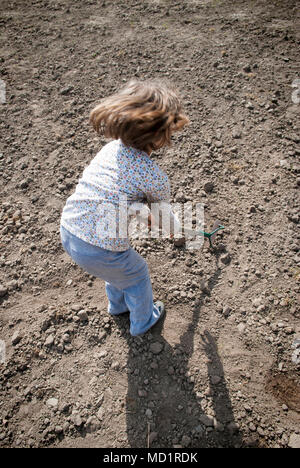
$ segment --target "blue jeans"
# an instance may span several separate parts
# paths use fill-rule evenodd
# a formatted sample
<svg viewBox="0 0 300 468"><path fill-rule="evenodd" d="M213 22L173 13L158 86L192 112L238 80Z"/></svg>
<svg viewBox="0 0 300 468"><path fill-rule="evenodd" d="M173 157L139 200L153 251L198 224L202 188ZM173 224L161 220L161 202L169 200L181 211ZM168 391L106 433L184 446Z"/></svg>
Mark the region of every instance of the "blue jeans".
<svg viewBox="0 0 300 468"><path fill-rule="evenodd" d="M64 249L76 263L88 273L104 280L105 282L106 293L109 301L108 312L112 315L118 315L124 312L130 311L130 333L134 336L143 334L155 324L159 318L160 314L153 302L152 287L147 264L143 258L132 248L121 252L110 251L90 244L80 239L61 226L60 231L62 244Z"/></svg>

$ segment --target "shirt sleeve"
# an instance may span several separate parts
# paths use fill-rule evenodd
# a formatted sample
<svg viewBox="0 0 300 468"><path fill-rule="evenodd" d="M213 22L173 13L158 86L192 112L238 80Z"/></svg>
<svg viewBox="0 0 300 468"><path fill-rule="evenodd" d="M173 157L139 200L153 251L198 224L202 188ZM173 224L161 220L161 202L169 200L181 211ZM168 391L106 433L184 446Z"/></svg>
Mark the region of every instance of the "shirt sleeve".
<svg viewBox="0 0 300 468"><path fill-rule="evenodd" d="M149 160L150 161L145 163L141 169L142 171L141 178L142 176L142 189L144 193L148 203L161 201L170 202L170 185L169 180L167 174L162 171L157 164Z"/></svg>

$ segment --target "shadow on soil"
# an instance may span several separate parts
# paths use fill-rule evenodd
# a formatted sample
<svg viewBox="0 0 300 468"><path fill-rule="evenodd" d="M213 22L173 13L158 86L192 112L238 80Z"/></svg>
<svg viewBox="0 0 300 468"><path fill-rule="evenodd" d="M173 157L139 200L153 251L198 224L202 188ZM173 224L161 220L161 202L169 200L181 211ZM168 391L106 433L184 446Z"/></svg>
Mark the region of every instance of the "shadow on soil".
<svg viewBox="0 0 300 468"><path fill-rule="evenodd" d="M150 359L147 355L148 344L147 336L136 339L128 338L129 353L128 358L128 367L131 371L128 375L128 389L126 405L127 425L127 431L129 446L133 448L171 448L177 445L192 448L229 447L233 448L246 447L255 447L259 443L255 440L243 440L243 436L235 422L229 393L226 383L223 366L219 355L215 338L206 330L201 336L202 348L206 356L207 368L210 389L209 396L211 400L216 420L207 416L201 407L201 399L196 394L193 383L188 376L188 362L193 353L195 332L197 328L203 301L199 306L193 310L193 317L187 330L180 338L180 343L172 347L161 335L162 323L157 324L151 331L152 336L151 342L157 342L161 344L162 351ZM216 270L208 282L209 295L217 283L221 272L216 254ZM118 325L123 328L122 317Z"/></svg>

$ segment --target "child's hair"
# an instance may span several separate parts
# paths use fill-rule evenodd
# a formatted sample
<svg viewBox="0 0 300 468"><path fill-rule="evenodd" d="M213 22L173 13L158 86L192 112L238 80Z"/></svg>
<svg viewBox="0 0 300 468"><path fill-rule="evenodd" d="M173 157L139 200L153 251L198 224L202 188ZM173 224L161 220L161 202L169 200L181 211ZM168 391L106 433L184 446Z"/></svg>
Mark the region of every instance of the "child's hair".
<svg viewBox="0 0 300 468"><path fill-rule="evenodd" d="M185 125L190 122L182 110L180 100L177 91L169 84L155 80L149 81L131 80L125 87L115 94L105 99L93 109L90 115L90 122L98 134L115 139L121 139L124 144L147 152L158 149L166 145L170 146L171 142L171 137L174 132L179 130Z"/></svg>

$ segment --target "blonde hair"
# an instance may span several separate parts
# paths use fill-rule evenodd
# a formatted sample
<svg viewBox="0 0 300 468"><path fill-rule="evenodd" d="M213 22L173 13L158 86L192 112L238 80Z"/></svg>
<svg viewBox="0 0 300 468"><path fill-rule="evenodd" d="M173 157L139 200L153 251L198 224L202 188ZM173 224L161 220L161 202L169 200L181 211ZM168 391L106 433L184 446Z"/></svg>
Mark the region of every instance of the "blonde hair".
<svg viewBox="0 0 300 468"><path fill-rule="evenodd" d="M157 80L149 81L131 80L126 86L117 93L105 99L93 109L90 115L90 122L98 134L115 139L121 139L124 144L147 152L158 149L166 145L171 146L171 137L173 133L183 128L189 121L182 109L179 97L177 91L170 85Z"/></svg>

